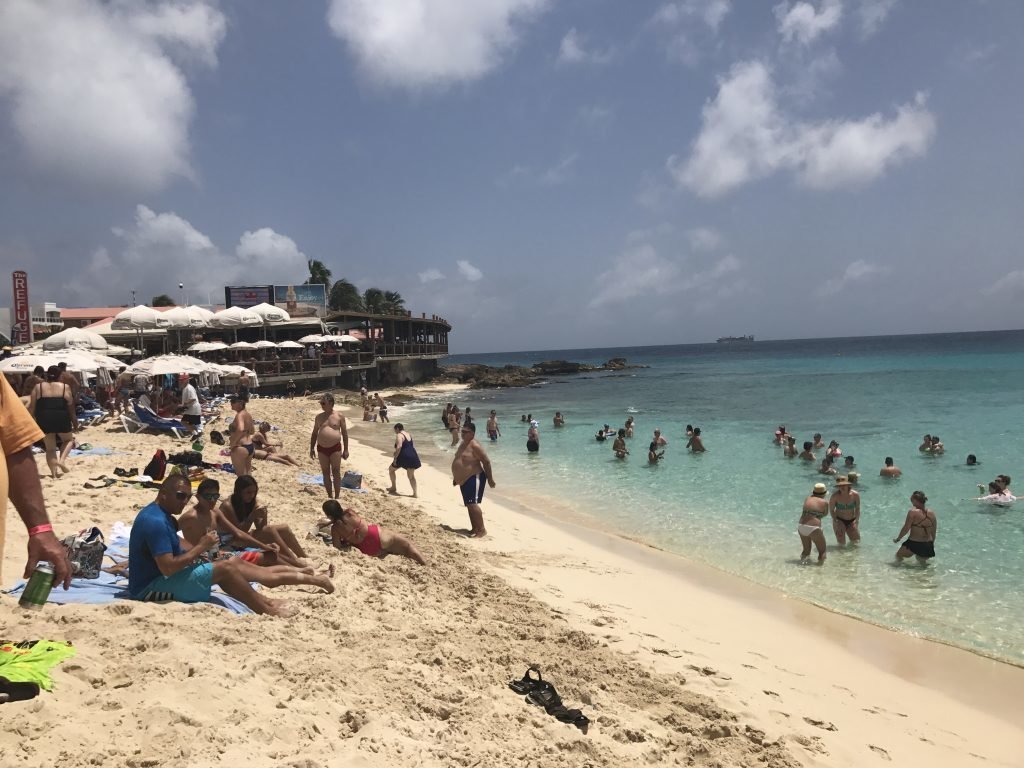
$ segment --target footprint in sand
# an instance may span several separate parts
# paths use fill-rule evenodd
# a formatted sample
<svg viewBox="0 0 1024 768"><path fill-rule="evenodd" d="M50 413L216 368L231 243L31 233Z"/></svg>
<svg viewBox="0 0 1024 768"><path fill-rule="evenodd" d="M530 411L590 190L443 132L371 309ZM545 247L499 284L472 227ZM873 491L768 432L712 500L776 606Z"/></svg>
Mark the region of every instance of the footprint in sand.
<svg viewBox="0 0 1024 768"><path fill-rule="evenodd" d="M888 752L884 749L880 747L873 745L868 744L868 747L874 752L887 761L891 761L891 758Z"/></svg>
<svg viewBox="0 0 1024 768"><path fill-rule="evenodd" d="M764 694L774 698L780 698L779 694L773 691L767 689L762 691Z"/></svg>
<svg viewBox="0 0 1024 768"><path fill-rule="evenodd" d="M825 730L832 731L838 731L838 728L830 722L810 718L805 716L803 719L806 723Z"/></svg>

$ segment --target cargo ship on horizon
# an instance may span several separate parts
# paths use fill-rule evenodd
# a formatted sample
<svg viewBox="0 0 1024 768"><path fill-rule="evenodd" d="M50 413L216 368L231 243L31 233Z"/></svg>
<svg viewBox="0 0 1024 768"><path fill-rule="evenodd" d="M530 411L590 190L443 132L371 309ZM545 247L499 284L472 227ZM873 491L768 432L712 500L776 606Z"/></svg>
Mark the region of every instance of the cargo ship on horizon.
<svg viewBox="0 0 1024 768"><path fill-rule="evenodd" d="M718 338L716 342L720 344L727 343L751 343L755 341L755 337L752 335L747 335L743 336L726 336Z"/></svg>

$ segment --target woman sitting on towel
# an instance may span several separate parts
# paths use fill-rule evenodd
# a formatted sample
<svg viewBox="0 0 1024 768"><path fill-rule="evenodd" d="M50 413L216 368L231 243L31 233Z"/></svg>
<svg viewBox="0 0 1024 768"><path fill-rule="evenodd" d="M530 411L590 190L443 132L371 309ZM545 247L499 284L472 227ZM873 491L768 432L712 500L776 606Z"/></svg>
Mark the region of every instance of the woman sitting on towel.
<svg viewBox="0 0 1024 768"><path fill-rule="evenodd" d="M232 495L221 503L220 510L235 528L247 533L252 529L251 536L265 544L276 544L280 553L290 560L300 562L301 566L307 565L302 560L306 555L294 534L287 525L269 525L267 518L267 508L257 503L258 484L251 475L244 475L236 478Z"/></svg>
<svg viewBox="0 0 1024 768"><path fill-rule="evenodd" d="M329 530L333 546L339 549L344 549L349 545L354 546L368 556L382 558L389 554L401 555L413 560L422 566L427 563L414 545L406 538L381 526L367 524L360 515L351 508L343 509L336 499L323 502L322 509L328 519L320 523L319 528Z"/></svg>
<svg viewBox="0 0 1024 768"><path fill-rule="evenodd" d="M281 453L278 449L283 447L283 443L270 443L269 438L269 433L271 426L269 422L263 421L260 425L258 431L252 435L252 440L255 447L253 458L260 460L268 460L297 467L301 465L294 458L287 454Z"/></svg>

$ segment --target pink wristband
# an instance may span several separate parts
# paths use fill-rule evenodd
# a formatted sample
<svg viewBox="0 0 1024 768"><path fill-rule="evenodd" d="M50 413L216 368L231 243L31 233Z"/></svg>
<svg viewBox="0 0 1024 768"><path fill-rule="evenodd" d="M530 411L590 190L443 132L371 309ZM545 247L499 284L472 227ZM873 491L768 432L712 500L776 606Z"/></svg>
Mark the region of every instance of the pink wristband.
<svg viewBox="0 0 1024 768"><path fill-rule="evenodd" d="M30 537L38 535L43 533L52 532L53 528L51 524L44 524L29 529L28 533Z"/></svg>

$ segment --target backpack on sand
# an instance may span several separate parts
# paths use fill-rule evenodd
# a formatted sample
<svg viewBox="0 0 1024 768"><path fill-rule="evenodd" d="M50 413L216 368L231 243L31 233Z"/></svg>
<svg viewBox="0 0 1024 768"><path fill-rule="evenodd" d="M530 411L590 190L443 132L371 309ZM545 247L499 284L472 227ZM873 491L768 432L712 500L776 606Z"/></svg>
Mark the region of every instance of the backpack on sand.
<svg viewBox="0 0 1024 768"><path fill-rule="evenodd" d="M162 449L158 449L149 463L145 467L143 474L155 481L159 481L164 479L166 472L167 458L165 453Z"/></svg>

